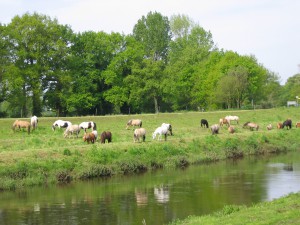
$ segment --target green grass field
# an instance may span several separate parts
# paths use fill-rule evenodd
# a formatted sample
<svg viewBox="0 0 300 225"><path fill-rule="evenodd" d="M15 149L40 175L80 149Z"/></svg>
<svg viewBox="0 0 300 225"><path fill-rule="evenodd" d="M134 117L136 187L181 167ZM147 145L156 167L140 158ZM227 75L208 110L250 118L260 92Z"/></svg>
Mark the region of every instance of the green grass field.
<svg viewBox="0 0 300 225"><path fill-rule="evenodd" d="M204 216L191 216L184 220L174 222L169 225L209 225L214 224L247 225L285 224L300 224L300 193L296 193L274 200L270 202L265 202L254 205L250 207L228 205L223 208L223 210L213 214Z"/></svg>
<svg viewBox="0 0 300 225"><path fill-rule="evenodd" d="M265 110L235 111L195 112L151 114L133 115L95 116L64 118L55 118L49 117L39 118L38 128L29 135L24 131L13 132L11 127L15 119L0 119L0 189L14 189L27 186L61 182L66 182L102 176L110 176L116 174L136 173L147 170L170 167L182 167L192 164L218 160L230 157L240 157L250 154L260 154L268 152L291 151L299 149L299 139L300 129L295 128L296 121L300 120L299 109L291 107ZM69 120L74 124L92 120L97 124L98 134L107 129L112 132L112 144L101 144L97 142L91 145L83 141L83 130L78 138L63 138L63 129L51 130L52 124L57 119ZM201 118L206 118L211 126L227 115L236 115L240 117L240 124L234 124L237 133L230 134L224 126L218 135L212 135L209 129L199 127ZM133 128L125 129L127 121L134 118L142 119L143 125L147 133L145 143L133 143ZM168 136L167 141L152 140L152 132L164 122L172 124L174 136ZM284 129L276 130L276 124L291 117L294 127L290 130ZM257 131L252 131L241 127L247 121L258 123L261 128ZM267 131L266 126L271 123L274 130Z"/></svg>

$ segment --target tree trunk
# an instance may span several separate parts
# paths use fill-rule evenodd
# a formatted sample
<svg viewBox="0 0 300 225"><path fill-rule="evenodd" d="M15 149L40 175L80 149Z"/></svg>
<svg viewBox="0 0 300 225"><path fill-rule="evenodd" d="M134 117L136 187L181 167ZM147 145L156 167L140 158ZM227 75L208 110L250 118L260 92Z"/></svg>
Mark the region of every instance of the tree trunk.
<svg viewBox="0 0 300 225"><path fill-rule="evenodd" d="M154 97L154 101L155 113L158 114L159 113L158 102L158 101L157 97Z"/></svg>
<svg viewBox="0 0 300 225"><path fill-rule="evenodd" d="M32 115L41 116L41 103L39 91L33 90L32 103L33 104Z"/></svg>
<svg viewBox="0 0 300 225"><path fill-rule="evenodd" d="M27 97L25 83L23 86L23 91L22 89L23 93L23 99L21 111L21 117L26 117L27 115Z"/></svg>

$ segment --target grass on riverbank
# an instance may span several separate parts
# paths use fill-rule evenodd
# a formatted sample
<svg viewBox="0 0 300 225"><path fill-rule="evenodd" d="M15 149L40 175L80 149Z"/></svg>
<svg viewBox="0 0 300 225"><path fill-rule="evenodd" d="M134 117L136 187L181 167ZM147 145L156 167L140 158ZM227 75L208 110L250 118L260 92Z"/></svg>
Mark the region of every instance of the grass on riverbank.
<svg viewBox="0 0 300 225"><path fill-rule="evenodd" d="M169 225L186 225L227 224L235 225L246 224L250 225L251 224L255 225L264 224L300 224L300 192L295 194L291 194L285 197L280 198L270 202L265 202L254 205L252 207L238 206L229 205L224 207L223 210L213 214L204 216L191 216L184 220L180 221L175 221Z"/></svg>
<svg viewBox="0 0 300 225"><path fill-rule="evenodd" d="M52 123L58 118L40 118L38 129L29 135L25 132L13 132L10 128L15 119L0 119L0 190L20 188L26 186L51 184L61 182L68 182L76 180L119 174L137 173L158 168L168 168L183 167L192 164L220 160L225 158L236 157L252 154L262 154L272 152L291 151L299 149L300 144L300 130L294 127L290 130L277 130L275 127L278 122L283 122L286 118L291 118L294 124L298 119L298 108L283 108L279 109L242 111L172 113L117 116L82 117L62 118L76 124L85 121L93 120L97 125L98 134L105 130L110 130L113 135L113 143L104 145L99 143L89 145L82 140L83 132L80 133L80 138L63 138L63 130L51 131ZM222 128L219 135L211 135L209 129L199 127L202 117L208 120L210 125L218 123L219 119L229 114L240 116L240 125L234 125L236 129L236 134L229 134L226 128ZM133 143L133 130L125 130L126 122L132 118L139 118L143 120L143 126L147 132L146 143ZM169 136L167 141L152 140L152 132L164 122L173 124L174 136ZM248 121L257 123L261 126L257 132L242 128L242 124ZM271 123L275 129L266 131L266 126Z"/></svg>

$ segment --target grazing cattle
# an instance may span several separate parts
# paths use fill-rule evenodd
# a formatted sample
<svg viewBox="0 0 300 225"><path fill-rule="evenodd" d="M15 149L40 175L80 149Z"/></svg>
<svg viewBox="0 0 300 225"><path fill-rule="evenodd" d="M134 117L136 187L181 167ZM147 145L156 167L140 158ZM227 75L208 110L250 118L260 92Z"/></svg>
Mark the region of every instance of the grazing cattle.
<svg viewBox="0 0 300 225"><path fill-rule="evenodd" d="M100 141L103 145L106 141L106 139L108 143L112 142L112 133L109 131L105 131L101 133Z"/></svg>
<svg viewBox="0 0 300 225"><path fill-rule="evenodd" d="M30 130L31 126L30 122L26 121L17 120L13 123L12 128L15 133L16 128L18 128L18 130L21 130L21 128L26 128L26 129L28 133L29 134L30 134Z"/></svg>
<svg viewBox="0 0 300 225"><path fill-rule="evenodd" d="M96 125L97 124L92 121L88 121L90 122L83 122L79 124L79 126L82 130L83 128L86 133L86 130L91 128L92 130L92 131L97 129Z"/></svg>
<svg viewBox="0 0 300 225"><path fill-rule="evenodd" d="M283 124L282 128L284 128L286 125L287 129L291 129L292 127L292 120L291 119L287 119L287 120L283 122Z"/></svg>
<svg viewBox="0 0 300 225"><path fill-rule="evenodd" d="M256 123L246 122L243 126L243 128L249 127L249 128L252 132L255 128L257 132L259 128L259 125L255 124Z"/></svg>
<svg viewBox="0 0 300 225"><path fill-rule="evenodd" d="M144 142L146 137L146 130L143 128L138 128L134 130L134 142L138 141L139 143L140 139L141 137L143 142Z"/></svg>
<svg viewBox="0 0 300 225"><path fill-rule="evenodd" d="M277 122L277 129L282 129L283 128L283 124L279 122L278 124Z"/></svg>
<svg viewBox="0 0 300 225"><path fill-rule="evenodd" d="M267 130L272 130L273 128L272 124L268 124L270 125L267 125Z"/></svg>
<svg viewBox="0 0 300 225"><path fill-rule="evenodd" d="M297 122L296 124L296 128L299 128L300 126L300 122Z"/></svg>
<svg viewBox="0 0 300 225"><path fill-rule="evenodd" d="M66 128L71 125L73 124L69 121L57 120L53 123L52 128L52 130L55 131L55 128L58 127L60 128L58 129L62 128Z"/></svg>
<svg viewBox="0 0 300 225"><path fill-rule="evenodd" d="M229 133L233 134L235 132L235 128L233 126L229 126L228 129Z"/></svg>
<svg viewBox="0 0 300 225"><path fill-rule="evenodd" d="M200 124L200 126L206 128L204 127L208 128L209 126L208 121L205 119L201 119Z"/></svg>
<svg viewBox="0 0 300 225"><path fill-rule="evenodd" d="M171 136L173 135L172 130L172 125L170 124L164 123L163 122L161 126L166 126Z"/></svg>
<svg viewBox="0 0 300 225"><path fill-rule="evenodd" d="M163 134L165 138L165 142L167 140L167 136L168 130L166 126L162 126L160 127L159 127L154 131L152 135L153 139L155 139L158 134L158 140L161 140Z"/></svg>
<svg viewBox="0 0 300 225"><path fill-rule="evenodd" d="M239 124L239 117L237 116L229 116L231 115L225 117L225 118L228 122L230 126L231 122L232 121L236 121L237 124Z"/></svg>
<svg viewBox="0 0 300 225"><path fill-rule="evenodd" d="M215 124L211 126L211 129L212 135L220 133L219 132L219 128L220 128L218 124Z"/></svg>
<svg viewBox="0 0 300 225"><path fill-rule="evenodd" d="M94 133L85 133L83 137L83 141L88 143L89 145L90 141L93 145L95 141L95 137Z"/></svg>
<svg viewBox="0 0 300 225"><path fill-rule="evenodd" d="M78 135L80 131L80 129L79 125L75 124L70 124L72 125L68 126L64 133L64 136L65 138L68 137L70 138L70 135L76 135L77 139L78 137Z"/></svg>
<svg viewBox="0 0 300 225"><path fill-rule="evenodd" d="M32 116L31 119L31 123L30 121L32 129L33 130L35 130L37 127L38 122L38 118L36 116Z"/></svg>
<svg viewBox="0 0 300 225"><path fill-rule="evenodd" d="M221 118L219 121L219 124L221 127L225 124L227 124L228 128L230 126L230 122L225 118Z"/></svg>
<svg viewBox="0 0 300 225"><path fill-rule="evenodd" d="M128 129L129 126L133 126L134 127L135 126L142 127L142 120L138 119L132 119L128 121L126 125L126 129Z"/></svg>

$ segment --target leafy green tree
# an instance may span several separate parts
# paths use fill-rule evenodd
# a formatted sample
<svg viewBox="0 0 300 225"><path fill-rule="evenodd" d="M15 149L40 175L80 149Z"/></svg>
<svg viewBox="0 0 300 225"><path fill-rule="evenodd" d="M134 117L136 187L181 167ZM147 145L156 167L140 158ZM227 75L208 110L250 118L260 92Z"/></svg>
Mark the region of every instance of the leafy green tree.
<svg viewBox="0 0 300 225"><path fill-rule="evenodd" d="M141 50L141 45L131 36L122 36L122 39L120 41L120 51L116 53L107 68L103 73L104 81L108 88L103 94L106 101L112 103L114 107L113 112L117 114L121 112L122 107L129 105L129 96L130 88L131 84L127 85L125 81L127 76L132 75L132 69L134 64L142 61L143 57L143 50ZM124 112L128 112L129 110L127 106Z"/></svg>
<svg viewBox="0 0 300 225"><path fill-rule="evenodd" d="M283 86L281 98L281 104L286 105L287 100L288 101L291 101L296 100L296 96L300 97L300 75L299 73L289 78L288 79L284 86ZM299 99L298 102L299 103L300 103Z"/></svg>
<svg viewBox="0 0 300 225"><path fill-rule="evenodd" d="M280 77L276 74L272 72L268 71L267 78L267 80L263 87L263 98L261 104L263 108L269 108L281 106L286 104L283 99L284 99L283 87L280 84Z"/></svg>
<svg viewBox="0 0 300 225"><path fill-rule="evenodd" d="M238 108L240 108L242 103L245 99L247 90L248 82L247 77L248 79L248 70L243 67L239 66L235 68L233 68L224 76L218 81L217 90L217 100L222 102L222 99L226 104L228 109L234 105Z"/></svg>
<svg viewBox="0 0 300 225"><path fill-rule="evenodd" d="M6 98L7 84L5 76L6 67L10 66L9 65L9 52L8 43L5 36L5 29L6 27L0 23L0 105Z"/></svg>
<svg viewBox="0 0 300 225"><path fill-rule="evenodd" d="M71 33L70 29L66 26L59 25L57 20L52 20L48 17L36 13L32 14L27 13L22 16L16 16L12 19L11 23L7 25L7 29L8 39L10 43L10 57L12 66L7 72L12 76L9 81L11 84L12 89L8 98L13 107L21 104L21 110L24 116L30 114L30 107L33 114L40 116L42 111L42 98L48 86L44 84L52 81L46 79L51 73L55 72L58 67L61 72L63 70L62 65L67 55L67 51L69 43L64 37L66 33Z"/></svg>
<svg viewBox="0 0 300 225"><path fill-rule="evenodd" d="M162 94L162 87L163 77L164 63L161 61L154 61L146 59L143 59L143 62L135 65L132 69L132 75L128 75L125 80L126 85L130 88L129 103L133 104L133 107L139 110L143 110L143 109L147 108L148 101L154 100L155 110L157 114L160 110L159 101Z"/></svg>
<svg viewBox="0 0 300 225"><path fill-rule="evenodd" d="M193 101L192 96L196 78L197 70L200 63L206 59L215 48L211 33L206 31L186 16L181 15L171 16L171 27L175 37L172 41L170 45L169 63L167 69L167 81L165 86L166 91L164 91L170 95L166 96L172 101L172 108L175 110L187 109L193 107Z"/></svg>
<svg viewBox="0 0 300 225"><path fill-rule="evenodd" d="M74 44L72 47L71 68L72 84L72 93L68 98L67 103L69 110L76 111L79 115L96 114L105 114L113 112L114 107L119 107L123 101L112 96L118 93L120 98L123 93L119 93L122 88L112 87L114 79L119 76L117 69L114 66L112 62L123 50L124 46L124 41L123 36L118 33L107 34L103 32L95 32L89 31L77 35L75 39ZM120 104L117 106L113 104Z"/></svg>
<svg viewBox="0 0 300 225"><path fill-rule="evenodd" d="M134 99L142 97L144 100L148 101L152 99L154 104L154 109L156 113L159 111L159 101L161 100L163 91L162 87L164 76L163 76L168 54L170 39L171 41L171 32L168 18L163 16L159 13L155 12L154 13L150 12L147 17L143 16L134 27L133 32L133 36L141 45L144 52L143 60L140 62L135 62L132 73L126 81L130 88L130 93L129 100L131 105Z"/></svg>
<svg viewBox="0 0 300 225"><path fill-rule="evenodd" d="M214 53L199 67L197 75L200 78L195 80L195 87L194 91L195 99L195 104L202 101L201 96L205 96L206 100L205 105L209 106L213 108L218 108L217 102L219 102L216 95L216 91L217 85L219 81L222 77L227 75L231 71L235 70L238 68L242 68L243 72L242 71L243 76L240 76L241 80L245 80L246 75L247 77L247 88L245 91L244 87L241 87L243 91L234 99L238 104L234 106L241 107L242 101L246 100L251 102L254 100L257 102L261 101L263 98L264 85L267 81L268 72L265 68L258 64L254 56L241 56L237 53L230 51L222 53ZM201 95L198 95L198 91L196 91L200 89ZM201 89L202 85L207 89ZM238 74L242 73L240 71Z"/></svg>

